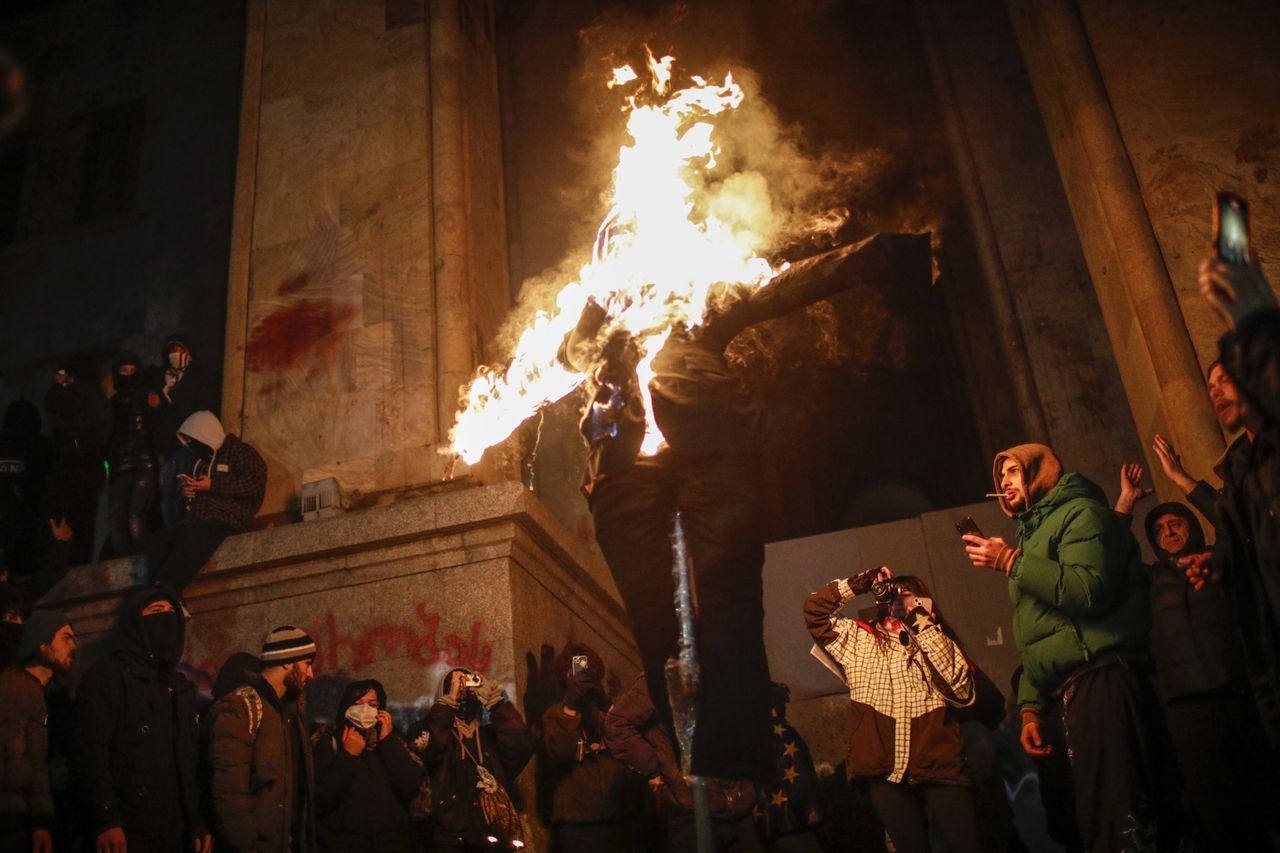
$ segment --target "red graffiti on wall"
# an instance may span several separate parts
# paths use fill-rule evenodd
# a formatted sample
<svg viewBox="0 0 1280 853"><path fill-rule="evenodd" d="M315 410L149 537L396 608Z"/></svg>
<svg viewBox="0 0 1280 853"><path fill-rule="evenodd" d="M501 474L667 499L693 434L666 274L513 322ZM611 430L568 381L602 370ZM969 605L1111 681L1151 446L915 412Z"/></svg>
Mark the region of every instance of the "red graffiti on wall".
<svg viewBox="0 0 1280 853"><path fill-rule="evenodd" d="M379 623L361 631L347 632L342 630L333 611L327 611L319 630L306 629L316 641L318 648L316 667L319 673L355 672L379 661L401 656L406 657L422 668L429 668L441 662L451 666L463 666L483 672L492 664L492 646L482 641L483 621L472 621L467 634L449 633L440 639L440 612L428 612L425 602L415 606L417 622ZM225 653L182 664L182 668L198 689L210 690L220 668L232 653Z"/></svg>

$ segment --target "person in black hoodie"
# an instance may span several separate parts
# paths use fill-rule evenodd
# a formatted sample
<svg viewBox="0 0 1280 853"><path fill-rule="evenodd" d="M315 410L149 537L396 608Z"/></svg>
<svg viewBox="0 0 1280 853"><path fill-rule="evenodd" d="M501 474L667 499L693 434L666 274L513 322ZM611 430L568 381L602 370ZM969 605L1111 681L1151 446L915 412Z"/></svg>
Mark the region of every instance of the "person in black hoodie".
<svg viewBox="0 0 1280 853"><path fill-rule="evenodd" d="M89 669L79 687L76 702L76 778L82 790L86 819L99 851L139 853L187 850L208 853L212 842L202 813L197 768L198 725L194 687L175 669L182 656L185 632L181 602L163 590L151 587L132 596L123 606L112 650Z"/></svg>
<svg viewBox="0 0 1280 853"><path fill-rule="evenodd" d="M81 371L69 364L60 364L54 374L54 380L45 395L44 406L48 419L55 456L45 495L45 516L66 521L74 532L69 547L69 563L76 565L91 562L98 502L104 480L103 453L110 424L109 405L90 371Z"/></svg>
<svg viewBox="0 0 1280 853"><path fill-rule="evenodd" d="M0 434L0 549L10 570L27 571L39 564L43 532L40 514L52 461L52 444L41 432L41 417L38 407L25 400L14 400L6 407Z"/></svg>
<svg viewBox="0 0 1280 853"><path fill-rule="evenodd" d="M1202 526L1192 509L1176 501L1157 505L1145 515L1144 530L1157 560L1145 568L1151 612L1150 652L1156 668L1155 683L1194 822L1206 849L1223 850L1238 846L1254 849L1268 849L1256 781L1266 777L1257 761L1256 745L1264 740L1243 676L1242 662L1236 650L1230 600L1219 576L1203 576L1187 569L1201 562L1193 558L1210 554ZM1120 497L1114 508L1122 518L1130 517L1134 501L1151 492L1137 488L1142 468L1128 465L1122 472Z"/></svg>
<svg viewBox="0 0 1280 853"><path fill-rule="evenodd" d="M382 684L375 680L354 681L343 690L334 726L317 734L313 748L316 788L317 836L321 853L408 853L416 848L408 807L420 787L424 771L394 730Z"/></svg>
<svg viewBox="0 0 1280 853"><path fill-rule="evenodd" d="M180 518L182 505L182 490L177 475L181 472L190 470L193 460L187 450L178 440L176 434L185 420L196 411L207 410L216 414L219 410L219 378L193 355L188 338L176 336L167 340L162 351L162 369L148 395L148 403L154 411L156 423L155 449L159 472L160 507L164 526L171 526Z"/></svg>
<svg viewBox="0 0 1280 853"><path fill-rule="evenodd" d="M515 781L532 756L537 744L519 711L509 702L498 683L463 667L448 671L441 682L439 698L426 715L410 729L407 740L422 760L431 779L432 802L425 840L427 853L451 853L513 848L522 829L511 799Z"/></svg>
<svg viewBox="0 0 1280 853"><path fill-rule="evenodd" d="M114 557L133 555L139 550L149 531L151 510L156 491L156 467L152 449L152 418L148 409L139 360L132 353L124 352L117 357L113 366L114 393L111 399L111 427L107 445L109 472L108 511L108 525Z"/></svg>

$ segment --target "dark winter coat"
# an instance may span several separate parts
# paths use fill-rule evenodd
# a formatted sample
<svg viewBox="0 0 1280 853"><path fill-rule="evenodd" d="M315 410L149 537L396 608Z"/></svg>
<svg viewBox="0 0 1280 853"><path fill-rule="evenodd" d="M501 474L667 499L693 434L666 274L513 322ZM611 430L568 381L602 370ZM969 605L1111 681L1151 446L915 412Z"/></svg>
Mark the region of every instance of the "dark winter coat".
<svg viewBox="0 0 1280 853"><path fill-rule="evenodd" d="M563 703L557 703L545 712L542 719L541 747L554 777L552 800L552 824L617 822L628 817L634 790L631 773L605 746L601 710L587 704L575 717L565 714Z"/></svg>
<svg viewBox="0 0 1280 853"><path fill-rule="evenodd" d="M376 682L362 681L349 686L339 702L338 721L316 737L313 749L316 783L316 807L319 848L327 853L384 853L412 850L415 844L408 807L420 787L424 772L422 765L410 754L403 740L395 733L354 757L342 747L343 734L350 725L343 716L346 709L370 689L377 689L382 709L386 704L385 693Z"/></svg>
<svg viewBox="0 0 1280 853"><path fill-rule="evenodd" d="M633 771L646 779L661 777L663 783L659 795L660 801L670 808L686 811L692 810L692 791L680 769L671 737L657 717L645 678L641 676L614 704L604 718L604 736L608 749ZM711 815L716 818L730 820L738 819L751 812L755 804L755 788L752 782L708 779L708 787Z"/></svg>
<svg viewBox="0 0 1280 853"><path fill-rule="evenodd" d="M1224 484L1215 560L1222 569L1244 651L1245 665L1257 708L1274 747L1280 748L1280 309L1252 313L1220 341L1222 362L1238 389L1261 419L1261 427L1252 443L1242 435L1224 456L1217 469Z"/></svg>
<svg viewBox="0 0 1280 853"><path fill-rule="evenodd" d="M24 815L31 827L46 827L51 824L54 812L48 764L47 712L44 686L21 666L9 666L0 671L0 815Z"/></svg>
<svg viewBox="0 0 1280 853"><path fill-rule="evenodd" d="M178 336L167 340L161 353L160 368L149 390L149 400L153 407L156 435L155 449L158 454L167 457L178 448L177 431L189 415L197 411L206 410L218 414L220 406L219 375L205 366L185 337ZM183 372L181 378L165 394L165 374L170 368L167 355L169 347L175 343L181 343L191 354L191 362Z"/></svg>
<svg viewBox="0 0 1280 853"><path fill-rule="evenodd" d="M1203 530L1193 511L1181 503L1165 503L1152 508L1145 520L1146 535L1158 559L1146 569L1151 615L1150 652L1156 667L1156 687L1164 702L1211 692L1230 685L1233 680L1233 628L1229 598L1222 584L1211 579L1197 592L1187 580L1185 570L1175 562L1181 557L1207 552ZM1169 513L1185 519L1191 529L1188 544L1179 555L1165 552L1159 546L1154 522Z"/></svg>
<svg viewBox="0 0 1280 853"><path fill-rule="evenodd" d="M110 406L95 381L87 380L51 385L46 394L44 404L49 423L50 434L58 451L62 453L67 447L85 449L101 456L110 426Z"/></svg>
<svg viewBox="0 0 1280 853"><path fill-rule="evenodd" d="M210 491L198 493L193 502L192 512L195 518L221 521L237 532L245 532L251 528L253 519L262 503L266 489L267 467L262 457L253 447L232 434L227 434L222 445L215 453L207 471L211 480Z"/></svg>
<svg viewBox="0 0 1280 853"><path fill-rule="evenodd" d="M476 783L479 778L474 761L465 756L455 727L456 709L439 701L408 733L408 741L423 761L431 781L432 803L426 842L459 846L464 844L482 846L489 833L481 811ZM501 701L489 711L489 722L480 725L478 734L484 765L508 794L516 798L515 781L535 751L536 743L520 713L510 702ZM476 738L469 738L465 744L472 756L477 753Z"/></svg>
<svg viewBox="0 0 1280 853"><path fill-rule="evenodd" d="M150 413L146 401L147 393L143 385L141 376L135 375L133 383L117 385L116 392L110 399L111 425L107 446L107 458L110 476L114 478L122 474L139 469L154 467L155 463L152 446L153 428Z"/></svg>
<svg viewBox="0 0 1280 853"><path fill-rule="evenodd" d="M1106 651L1145 651L1148 637L1149 608L1141 578L1142 568L1138 544L1107 505L1103 490L1077 473L1066 473L1043 496L1033 496L1031 508L1016 517L1020 552L1008 574L1015 640L1022 656L1023 668L1018 690L1018 705L1042 709L1070 674Z"/></svg>
<svg viewBox="0 0 1280 853"><path fill-rule="evenodd" d="M166 597L180 613L180 604L171 597L151 590L135 595L125 605L111 652L91 667L79 685L76 698L75 775L86 809L85 818L92 836L112 826L162 837L184 831L193 837L207 831L200 806L201 793L197 767L198 722L193 685L181 674L152 656L143 627L142 609L157 597Z"/></svg>
<svg viewBox="0 0 1280 853"><path fill-rule="evenodd" d="M211 729L209 756L212 773L212 794L220 849L261 853L283 853L290 850L295 798L302 798L302 822L292 848L300 853L314 853L316 846L313 799L314 781L309 740L303 721L305 714L287 715L274 689L258 673L245 672L242 684L215 702L209 711Z"/></svg>

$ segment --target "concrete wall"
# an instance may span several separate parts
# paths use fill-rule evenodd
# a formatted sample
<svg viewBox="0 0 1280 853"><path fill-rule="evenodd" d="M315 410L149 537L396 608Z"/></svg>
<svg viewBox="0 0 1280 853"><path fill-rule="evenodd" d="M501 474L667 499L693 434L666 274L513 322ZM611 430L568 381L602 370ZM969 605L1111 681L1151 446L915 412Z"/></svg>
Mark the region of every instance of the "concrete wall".
<svg viewBox="0 0 1280 853"><path fill-rule="evenodd" d="M0 246L0 315L4 317L4 334L0 338L0 404L21 394L38 402L51 382L51 360L80 352L99 363L124 346L156 364L164 337L185 330L208 365L220 371L223 338L225 293L244 7L240 0L213 3L159 2L132 4L93 0L76 3L27 3L0 10L0 43L26 65L32 107L24 127L0 143L0 157L23 159L14 242ZM122 118L114 139L101 140L103 112L133 103L139 112ZM121 208L108 213L79 210L94 180L104 204L116 198Z"/></svg>
<svg viewBox="0 0 1280 853"><path fill-rule="evenodd" d="M270 478L264 514L280 513L293 506L300 482L332 475L351 493L367 494L438 480L449 462L435 451L448 427L458 387L474 368L483 331L492 331L507 299L501 194L497 192L497 107L490 4L408 3L356 0L309 3L256 0L249 7L233 264L229 285L225 405L229 421L269 460Z"/></svg>

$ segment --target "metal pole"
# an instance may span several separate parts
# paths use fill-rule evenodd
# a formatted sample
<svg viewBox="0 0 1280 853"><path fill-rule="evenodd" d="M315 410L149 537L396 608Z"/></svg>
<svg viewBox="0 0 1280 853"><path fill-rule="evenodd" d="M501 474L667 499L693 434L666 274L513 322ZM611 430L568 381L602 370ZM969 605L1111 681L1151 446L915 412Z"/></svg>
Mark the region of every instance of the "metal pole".
<svg viewBox="0 0 1280 853"><path fill-rule="evenodd" d="M681 769L691 786L698 853L714 853L714 843L711 830L710 808L706 779L692 774L691 766L692 746L697 725L696 704L699 670L694 629L695 617L686 542L680 514L677 510L674 517L672 539L673 561L673 577L675 584L674 602L680 626L678 657L667 661L665 673L676 731L675 735L681 750Z"/></svg>

